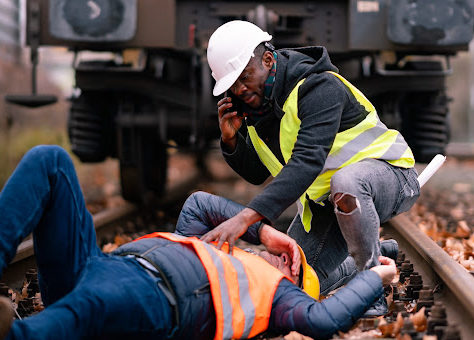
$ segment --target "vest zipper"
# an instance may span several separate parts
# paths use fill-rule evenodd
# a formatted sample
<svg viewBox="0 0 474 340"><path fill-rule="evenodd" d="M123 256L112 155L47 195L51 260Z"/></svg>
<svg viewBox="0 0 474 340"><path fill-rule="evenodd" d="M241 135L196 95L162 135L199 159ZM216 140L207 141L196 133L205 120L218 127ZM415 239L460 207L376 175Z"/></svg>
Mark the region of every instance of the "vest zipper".
<svg viewBox="0 0 474 340"><path fill-rule="evenodd" d="M201 287L194 290L193 293L194 295L198 296L202 294L204 294L210 292L210 283L207 283Z"/></svg>

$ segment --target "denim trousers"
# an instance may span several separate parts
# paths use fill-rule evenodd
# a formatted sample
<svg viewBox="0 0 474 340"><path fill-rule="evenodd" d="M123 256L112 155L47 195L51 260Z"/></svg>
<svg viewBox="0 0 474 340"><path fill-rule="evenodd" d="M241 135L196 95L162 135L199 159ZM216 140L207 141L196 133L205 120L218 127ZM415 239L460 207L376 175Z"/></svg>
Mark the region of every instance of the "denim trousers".
<svg viewBox="0 0 474 340"><path fill-rule="evenodd" d="M288 234L295 239L305 252L308 262L316 271L321 281L321 290L323 294L345 283L359 271L370 268L379 264L378 257L380 253L379 231L380 225L396 215L409 210L419 196L420 192L416 169L412 168L406 169L393 166L383 160L366 159L345 167L334 174L331 179L331 196L322 205L310 202L313 217L311 223L311 230L307 233L304 229L300 217L296 216L289 228ZM333 197L337 193L343 196L347 195L354 198L355 208L349 212L344 212L335 205Z"/></svg>
<svg viewBox="0 0 474 340"><path fill-rule="evenodd" d="M15 320L6 339L69 339L94 338L106 333L113 338L120 338L132 334L136 338L166 338L174 324L169 303L157 284L160 279L150 276L134 259L103 254L97 246L92 217L87 210L71 159L62 148L55 146L38 146L29 151L21 161L0 194L0 275L14 256L18 245L28 234L33 233L35 254L38 267L38 277L43 301L47 309L23 320Z"/></svg>
<svg viewBox="0 0 474 340"><path fill-rule="evenodd" d="M417 199L420 191L415 168L405 169L392 166L388 162L372 159L367 159L341 169L333 176L331 182L331 192L351 195L356 198L357 208L348 214L338 210L329 200L322 205L309 202L313 214L311 231L307 234L297 214L288 230L288 234L297 241L304 251L308 262L315 270L320 281L321 293L325 294L346 283L359 272L379 264L378 258L380 254L379 225L394 216L409 209ZM197 232L200 237L209 230L209 226L216 226L240 212L245 207L228 199L203 192L196 192L189 197L183 207L176 226L176 233L191 237ZM193 235L187 233L188 225L193 225ZM251 235L243 235L253 239L253 229Z"/></svg>

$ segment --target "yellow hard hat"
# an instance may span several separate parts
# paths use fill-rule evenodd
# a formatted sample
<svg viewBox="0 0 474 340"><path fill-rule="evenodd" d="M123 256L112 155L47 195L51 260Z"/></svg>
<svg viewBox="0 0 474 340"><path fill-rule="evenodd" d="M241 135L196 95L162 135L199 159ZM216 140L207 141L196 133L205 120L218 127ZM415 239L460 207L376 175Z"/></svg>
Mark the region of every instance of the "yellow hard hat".
<svg viewBox="0 0 474 340"><path fill-rule="evenodd" d="M303 272L302 285L303 290L310 296L317 300L319 299L320 291L320 286L318 277L316 273L312 267L307 263L305 255L301 247L298 246L301 257L301 264Z"/></svg>

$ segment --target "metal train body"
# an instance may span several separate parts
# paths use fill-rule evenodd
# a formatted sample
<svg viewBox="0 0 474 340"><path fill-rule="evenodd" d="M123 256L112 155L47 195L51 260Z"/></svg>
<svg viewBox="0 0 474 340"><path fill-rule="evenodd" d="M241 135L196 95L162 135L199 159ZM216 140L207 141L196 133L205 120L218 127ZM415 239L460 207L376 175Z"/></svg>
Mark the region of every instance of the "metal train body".
<svg viewBox="0 0 474 340"><path fill-rule="evenodd" d="M75 66L76 96L72 97L68 130L73 152L84 162L96 162L110 156L120 159L123 196L130 200L141 200L150 192L156 194L162 192L166 179L167 157L166 148L171 141L200 155L205 153L210 142L219 136L215 100L212 96L213 81L206 60L207 41L216 28L228 20L241 19L252 21L274 36L273 43L277 48L310 45L325 45L341 73L362 91L374 104L385 124L400 129L415 153L417 160L425 161L444 150L449 138L448 110L445 79L450 73L449 57L462 50L467 50L473 34L473 0L382 0L264 1L136 0L27 0L27 37L39 39L39 45L66 46L79 54ZM110 59L81 60L81 51L112 52Z"/></svg>

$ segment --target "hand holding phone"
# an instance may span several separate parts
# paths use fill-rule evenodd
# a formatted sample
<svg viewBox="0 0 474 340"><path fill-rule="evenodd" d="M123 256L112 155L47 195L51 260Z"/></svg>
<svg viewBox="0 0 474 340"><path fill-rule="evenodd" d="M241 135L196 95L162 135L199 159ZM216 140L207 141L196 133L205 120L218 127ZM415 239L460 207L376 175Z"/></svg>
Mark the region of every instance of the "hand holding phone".
<svg viewBox="0 0 474 340"><path fill-rule="evenodd" d="M237 116L242 117L244 117L245 116L243 111L242 108L242 104L241 100L236 97L232 92L228 92L226 91L224 95L224 98L227 97L231 99L232 106L227 109L226 112L232 112L236 111L237 112Z"/></svg>
<svg viewBox="0 0 474 340"><path fill-rule="evenodd" d="M242 110L239 109L239 103L241 103L239 99L229 93L229 97L226 91L223 99L219 100L217 104L218 107L219 125L221 132L221 136L222 142L228 146L230 150L236 149L235 148L237 137L237 133L240 128L242 124L243 119Z"/></svg>

